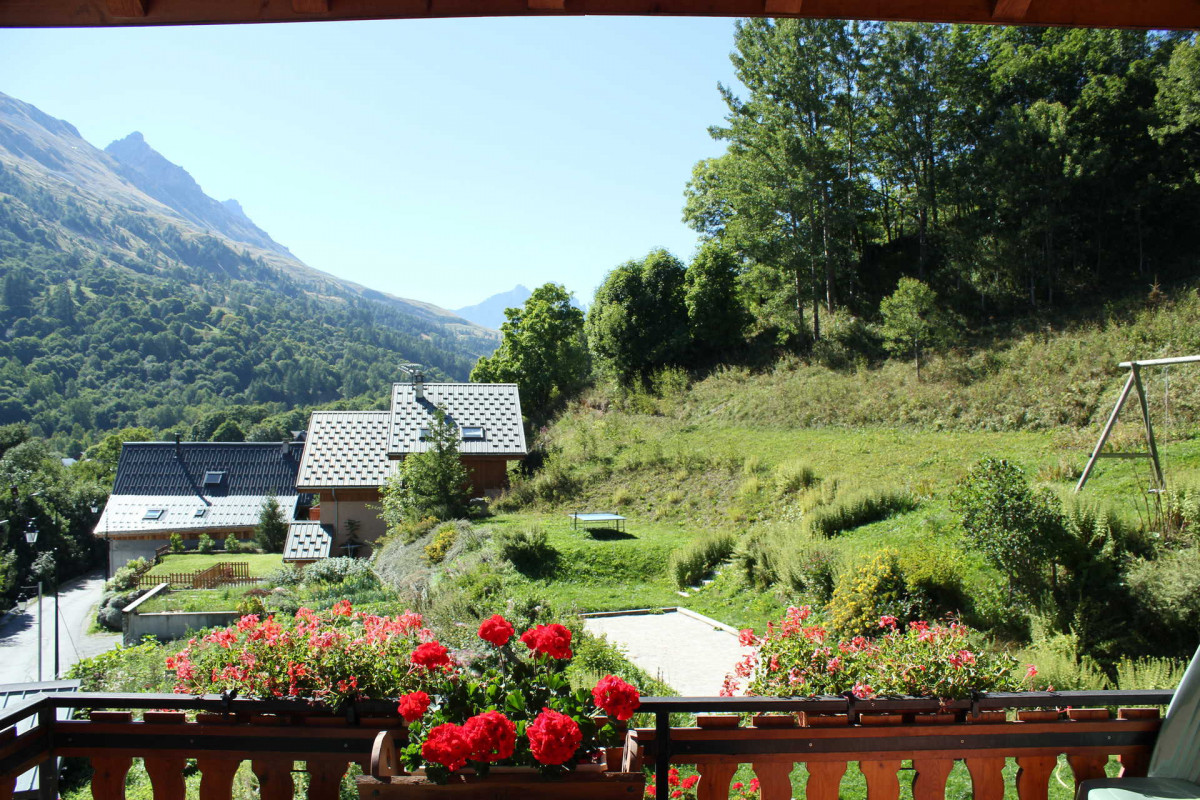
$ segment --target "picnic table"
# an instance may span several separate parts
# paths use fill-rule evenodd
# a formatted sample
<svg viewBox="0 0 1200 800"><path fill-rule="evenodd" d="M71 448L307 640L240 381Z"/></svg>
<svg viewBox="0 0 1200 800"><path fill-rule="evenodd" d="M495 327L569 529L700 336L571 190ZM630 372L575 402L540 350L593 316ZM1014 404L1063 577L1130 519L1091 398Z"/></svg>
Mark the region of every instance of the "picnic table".
<svg viewBox="0 0 1200 800"><path fill-rule="evenodd" d="M586 527L590 526L610 527L620 532L624 532L625 517L611 512L577 512L567 515L573 519L573 528L577 530L581 522Z"/></svg>

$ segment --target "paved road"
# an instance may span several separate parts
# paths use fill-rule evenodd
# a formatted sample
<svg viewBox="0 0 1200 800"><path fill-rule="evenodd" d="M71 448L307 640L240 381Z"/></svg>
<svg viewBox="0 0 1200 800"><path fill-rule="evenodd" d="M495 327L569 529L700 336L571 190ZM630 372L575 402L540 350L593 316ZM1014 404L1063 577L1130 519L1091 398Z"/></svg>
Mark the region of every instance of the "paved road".
<svg viewBox="0 0 1200 800"><path fill-rule="evenodd" d="M65 583L60 592L59 646L60 654L60 670L62 674L81 658L92 656L116 646L120 639L120 634L87 635L87 630L103 590L103 576L99 572ZM0 684L32 682L38 680L38 606L35 598L24 612L14 611L0 620ZM50 595L42 599L43 622L41 628L42 652L42 680L54 680L54 598Z"/></svg>

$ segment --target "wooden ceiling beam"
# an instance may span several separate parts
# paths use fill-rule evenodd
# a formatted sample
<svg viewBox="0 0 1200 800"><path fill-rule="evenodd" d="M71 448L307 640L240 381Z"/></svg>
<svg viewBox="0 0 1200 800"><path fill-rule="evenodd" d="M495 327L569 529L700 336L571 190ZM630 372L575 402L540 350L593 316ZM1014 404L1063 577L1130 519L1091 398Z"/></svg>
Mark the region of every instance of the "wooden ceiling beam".
<svg viewBox="0 0 1200 800"><path fill-rule="evenodd" d="M147 12L146 5L146 0L105 0L105 4L110 15L117 18L140 18L145 17Z"/></svg>
<svg viewBox="0 0 1200 800"><path fill-rule="evenodd" d="M0 0L0 27L85 27L280 22L298 20L359 20L473 16L498 17L561 14L756 17L772 16L861 20L879 20L1148 29L1200 30L1200 0Z"/></svg>
<svg viewBox="0 0 1200 800"><path fill-rule="evenodd" d="M992 16L996 21L1017 22L1025 19L1030 9L1031 0L994 0Z"/></svg>

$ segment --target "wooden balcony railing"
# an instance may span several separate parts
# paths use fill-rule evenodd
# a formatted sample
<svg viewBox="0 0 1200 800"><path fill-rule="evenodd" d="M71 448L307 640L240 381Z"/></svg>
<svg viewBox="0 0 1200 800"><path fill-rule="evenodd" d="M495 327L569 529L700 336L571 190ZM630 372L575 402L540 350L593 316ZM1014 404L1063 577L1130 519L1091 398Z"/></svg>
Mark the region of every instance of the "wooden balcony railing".
<svg viewBox="0 0 1200 800"><path fill-rule="evenodd" d="M807 800L835 800L848 763L857 761L866 781L866 800L895 800L899 795L898 773L911 761L914 800L944 798L946 777L956 760L966 761L975 800L1000 800L1006 791L1001 771L1007 757L1017 760L1016 790L1020 800L1043 800L1058 757L1065 754L1077 780L1102 775L1110 756L1118 756L1128 774L1143 774L1159 728L1158 708L1171 700L1170 691L991 694L947 705L917 698L861 701L840 697L808 699L736 698L644 698L642 710L655 716L656 727L630 731L624 756L626 772L654 766L658 798L669 799L668 766L694 764L700 775L698 800L725 800L736 767L749 763L760 781L763 800L786 800L793 795L789 776L795 764L808 765ZM264 701L175 695L78 693L46 695L0 714L0 800L11 800L15 778L35 765L51 765L57 757L76 756L92 760L92 792L96 800L122 799L133 758L143 758L156 800L184 800L184 764L194 758L200 774L199 800L230 800L237 767L249 760L264 800L292 800L294 762L304 761L309 775L307 797L313 800L336 800L340 781L352 762L370 772L375 743L403 741L402 725L389 702L351 706L338 716L295 700ZM725 716L698 717L698 727L670 727L671 715L721 711ZM44 768L41 798L55 797L54 769ZM82 710L89 719L56 720L57 708ZM739 715L758 715L744 726Z"/></svg>

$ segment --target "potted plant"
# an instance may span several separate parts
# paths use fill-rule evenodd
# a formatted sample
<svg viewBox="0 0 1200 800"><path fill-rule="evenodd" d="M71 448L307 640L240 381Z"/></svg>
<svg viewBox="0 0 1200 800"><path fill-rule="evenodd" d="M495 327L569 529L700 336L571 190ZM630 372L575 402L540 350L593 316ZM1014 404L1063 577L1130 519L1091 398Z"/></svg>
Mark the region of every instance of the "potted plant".
<svg viewBox="0 0 1200 800"><path fill-rule="evenodd" d="M747 694L770 696L809 696L849 694L858 699L892 696L934 697L943 700L967 698L977 691L1022 691L1037 673L1031 664L1022 672L1014 657L987 648L976 632L958 622L934 623L914 621L903 627L894 616L882 616L879 622L880 635L872 637L857 636L839 642L828 628L811 619L812 612L809 606L789 607L779 624L770 624L761 638L749 629L741 631L740 643L754 648L736 666L734 672L727 676L722 693L731 696L745 681Z"/></svg>
<svg viewBox="0 0 1200 800"><path fill-rule="evenodd" d="M621 743L624 725L640 704L638 689L613 675L603 676L592 689L573 689L565 672L573 656L570 630L560 624L538 625L519 636L506 618L496 614L482 623L477 631L486 651L470 665L457 663L447 648L433 641L422 644L411 656L425 671L423 688L401 696L397 708L408 724L408 742L399 753L400 763L413 774L389 779L390 794L410 794L453 783L459 793L465 785L480 782L480 792L487 795L486 781L524 782L545 787L547 780L581 779L611 783L615 796L640 795L644 782L639 772L617 779L610 773L605 777L604 749ZM366 777L359 783L364 796L380 793L380 782Z"/></svg>

